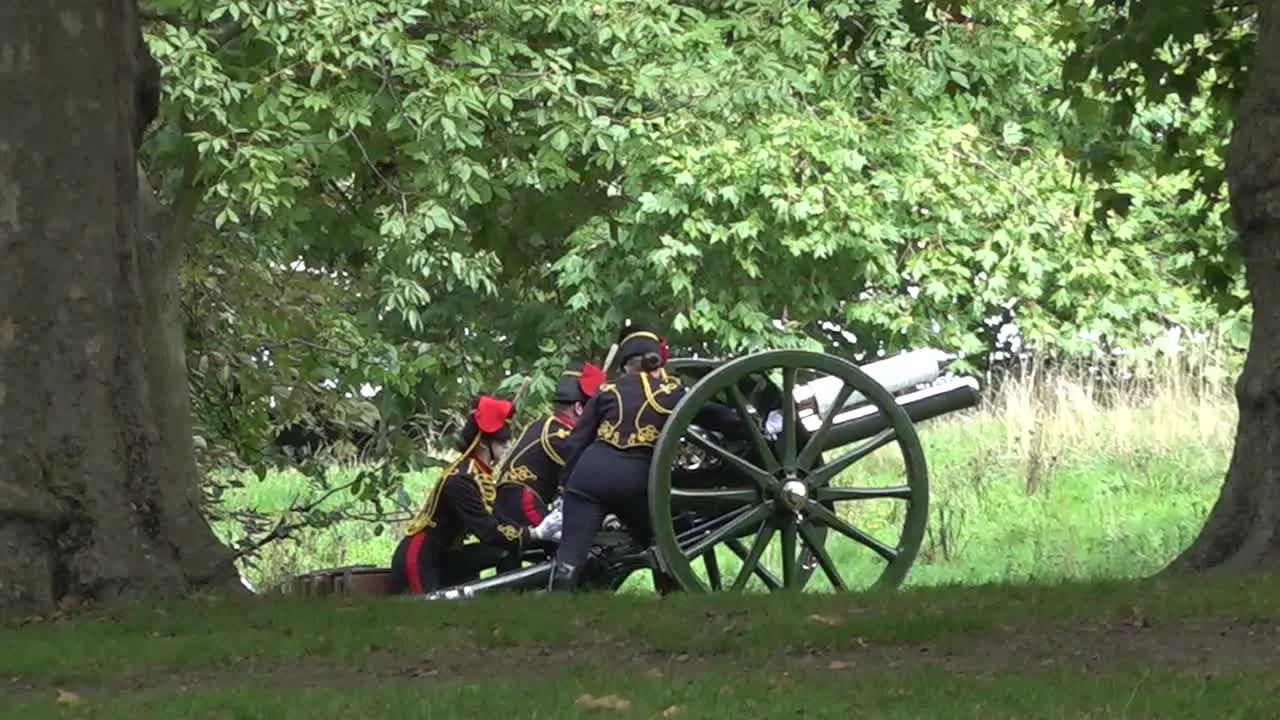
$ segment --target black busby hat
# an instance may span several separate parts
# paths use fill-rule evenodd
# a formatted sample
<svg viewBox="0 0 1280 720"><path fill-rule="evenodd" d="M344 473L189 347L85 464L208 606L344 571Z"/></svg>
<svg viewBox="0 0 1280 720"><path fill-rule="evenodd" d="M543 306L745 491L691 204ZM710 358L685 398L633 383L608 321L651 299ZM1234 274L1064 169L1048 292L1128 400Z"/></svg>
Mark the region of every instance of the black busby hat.
<svg viewBox="0 0 1280 720"><path fill-rule="evenodd" d="M651 353L659 355L664 364L666 360L666 340L658 334L655 327L647 323L633 322L627 322L620 331L616 342L618 346L617 361L621 364L626 362L630 358Z"/></svg>
<svg viewBox="0 0 1280 720"><path fill-rule="evenodd" d="M512 434L509 422L515 408L511 401L499 399L486 394L480 394L473 403L472 409L458 437L458 450L465 453L470 451L481 439L499 441L509 440Z"/></svg>
<svg viewBox="0 0 1280 720"><path fill-rule="evenodd" d="M589 362L575 362L566 367L559 379L552 402L566 405L589 400L595 393L599 385L606 379L604 371Z"/></svg>

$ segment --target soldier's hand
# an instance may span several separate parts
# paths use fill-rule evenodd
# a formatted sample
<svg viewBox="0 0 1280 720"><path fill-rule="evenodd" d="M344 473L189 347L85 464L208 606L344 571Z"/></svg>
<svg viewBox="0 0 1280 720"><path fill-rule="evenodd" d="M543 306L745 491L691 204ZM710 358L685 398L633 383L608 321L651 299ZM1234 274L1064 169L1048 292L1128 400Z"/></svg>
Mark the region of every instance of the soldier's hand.
<svg viewBox="0 0 1280 720"><path fill-rule="evenodd" d="M563 517L561 509L558 507L551 512L536 526L530 530L530 535L538 540L549 540L558 541L561 534L563 523Z"/></svg>
<svg viewBox="0 0 1280 720"><path fill-rule="evenodd" d="M764 425L764 433L767 439L774 440L781 434L783 425L782 420L782 415L780 411L774 410L767 415Z"/></svg>

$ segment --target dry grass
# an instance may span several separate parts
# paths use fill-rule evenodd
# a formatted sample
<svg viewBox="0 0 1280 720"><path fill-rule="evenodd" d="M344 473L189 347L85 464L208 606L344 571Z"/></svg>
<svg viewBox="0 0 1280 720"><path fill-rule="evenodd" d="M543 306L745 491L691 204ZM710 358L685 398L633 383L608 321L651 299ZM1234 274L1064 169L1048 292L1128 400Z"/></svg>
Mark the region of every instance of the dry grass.
<svg viewBox="0 0 1280 720"><path fill-rule="evenodd" d="M1170 453L1189 443L1228 446L1234 436L1237 413L1231 385L1230 358L1206 351L1190 351L1178 356L1164 355L1133 368L1134 380L1106 383L1077 366L1049 372L1034 370L1019 372L989 391L983 408L972 419L992 424L1006 452L1027 464L1050 462L1067 455L1093 454Z"/></svg>

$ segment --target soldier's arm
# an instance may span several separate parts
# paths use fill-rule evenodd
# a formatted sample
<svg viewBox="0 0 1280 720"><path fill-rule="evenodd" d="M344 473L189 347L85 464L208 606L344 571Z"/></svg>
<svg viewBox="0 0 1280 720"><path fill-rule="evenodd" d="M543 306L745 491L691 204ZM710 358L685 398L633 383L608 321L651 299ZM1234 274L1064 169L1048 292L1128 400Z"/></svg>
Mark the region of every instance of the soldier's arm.
<svg viewBox="0 0 1280 720"><path fill-rule="evenodd" d="M582 453L595 437L602 417L602 404L612 395L603 391L598 393L587 402L582 413L568 437L564 441L564 451L561 455L565 461L559 475L559 484L562 488L570 476L574 467Z"/></svg>
<svg viewBox="0 0 1280 720"><path fill-rule="evenodd" d="M572 437L572 428L569 433L553 430L549 422L544 428L543 439L550 451L548 455L551 461L563 468L574 449L570 442Z"/></svg>
<svg viewBox="0 0 1280 720"><path fill-rule="evenodd" d="M498 517L486 510L479 488L473 479L461 475L449 479L444 491L461 516L465 528L472 533L483 543L517 550L529 539L527 530L500 521Z"/></svg>
<svg viewBox="0 0 1280 720"><path fill-rule="evenodd" d="M697 412L694 419L694 424L730 436L742 436L745 431L744 420L733 408L713 400L708 400ZM678 391L677 399L681 398L687 390L687 386L682 385Z"/></svg>
<svg viewBox="0 0 1280 720"><path fill-rule="evenodd" d="M714 401L708 401L698 412L695 417L695 423L700 426L708 428L729 435L743 433L743 420L735 410L725 405Z"/></svg>

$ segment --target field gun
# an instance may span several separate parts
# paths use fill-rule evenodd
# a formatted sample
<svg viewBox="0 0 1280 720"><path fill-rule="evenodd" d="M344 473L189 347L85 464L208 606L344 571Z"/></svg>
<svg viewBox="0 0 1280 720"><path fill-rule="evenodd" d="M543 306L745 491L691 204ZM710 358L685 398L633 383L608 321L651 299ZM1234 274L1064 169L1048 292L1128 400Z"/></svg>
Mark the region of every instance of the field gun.
<svg viewBox="0 0 1280 720"><path fill-rule="evenodd" d="M828 546L838 537L869 550L884 563L871 587L898 587L906 577L924 540L929 504L928 465L914 424L976 406L980 398L978 380L966 377L943 380L948 356L936 350L918 350L861 366L832 355L800 350L768 350L727 361L686 358L670 360L667 372L679 375L691 388L672 413L654 449L648 503L656 540L651 548L635 547L622 528L602 529L582 581L586 587L617 590L636 569L662 568L688 592L741 591L757 582L769 591L804 589L820 570L826 585L837 591L857 589L845 579ZM546 558L529 555L532 565L426 595L432 599L466 597L481 593L544 588L551 570ZM900 448L902 483L886 487L859 487L835 483L837 478L878 449L893 444ZM878 499L900 501L903 509L888 516L902 531L895 544L884 543L846 518L840 507ZM712 400L727 405L745 419L742 437L724 438L693 424L699 408ZM764 556L777 537L779 574L766 567Z"/></svg>

